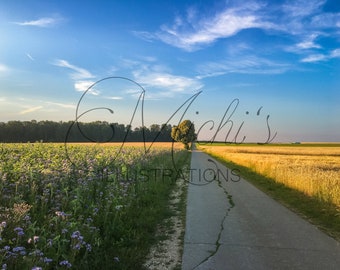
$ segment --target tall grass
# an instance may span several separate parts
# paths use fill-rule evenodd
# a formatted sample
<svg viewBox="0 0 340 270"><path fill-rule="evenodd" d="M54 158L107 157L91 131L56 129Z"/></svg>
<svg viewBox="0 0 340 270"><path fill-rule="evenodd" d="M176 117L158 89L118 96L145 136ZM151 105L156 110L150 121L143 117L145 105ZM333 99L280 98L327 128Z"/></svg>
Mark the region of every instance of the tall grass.
<svg viewBox="0 0 340 270"><path fill-rule="evenodd" d="M125 147L117 156L118 146L105 147L93 145L69 145L67 156L63 144L1 144L0 149L0 265L5 269L141 269L149 248L156 240L154 236L157 224L172 213L167 206L170 193L176 180L175 174L162 175L162 169L172 168L172 161L169 147L153 147L147 155L142 147ZM178 168L189 164L188 153L175 149L174 153Z"/></svg>
<svg viewBox="0 0 340 270"><path fill-rule="evenodd" d="M300 191L307 195L317 199L323 202L328 202L334 204L340 209L340 147L313 147L312 145L300 147L296 146L291 147L287 146L201 146L201 148L208 152L235 163L250 168L254 171L296 190Z"/></svg>

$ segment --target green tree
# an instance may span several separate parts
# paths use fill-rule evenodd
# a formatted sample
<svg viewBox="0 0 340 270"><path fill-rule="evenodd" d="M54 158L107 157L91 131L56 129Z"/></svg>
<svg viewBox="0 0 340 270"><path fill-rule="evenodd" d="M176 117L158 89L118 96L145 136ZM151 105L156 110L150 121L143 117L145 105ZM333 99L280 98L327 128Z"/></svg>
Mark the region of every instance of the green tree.
<svg viewBox="0 0 340 270"><path fill-rule="evenodd" d="M189 150L190 148L189 144L196 140L195 128L193 123L189 120L184 120L177 126L172 127L171 136L175 141L180 142L182 142L184 145L185 149Z"/></svg>

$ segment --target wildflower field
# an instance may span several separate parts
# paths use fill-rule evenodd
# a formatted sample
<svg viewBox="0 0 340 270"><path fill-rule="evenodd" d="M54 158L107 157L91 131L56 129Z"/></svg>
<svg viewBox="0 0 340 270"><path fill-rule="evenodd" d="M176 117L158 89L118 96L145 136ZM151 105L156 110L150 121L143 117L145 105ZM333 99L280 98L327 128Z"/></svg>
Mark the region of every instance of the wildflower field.
<svg viewBox="0 0 340 270"><path fill-rule="evenodd" d="M294 146L280 145L253 145L225 146L201 146L205 151L237 164L250 168L257 173L261 174L287 186L300 191L309 196L317 198L321 201L329 202L340 208L340 146L335 144L333 145L317 145L307 144Z"/></svg>
<svg viewBox="0 0 340 270"><path fill-rule="evenodd" d="M29 143L25 144L0 144L0 266L5 269L140 269L151 245L156 242L155 233L157 225L171 213L168 207L169 194L173 190L177 176L172 167L182 168L189 165L189 152L176 148L171 148L171 144L153 145L147 153L142 145L127 145L122 148L118 145L112 144L99 145L93 144L58 144Z"/></svg>

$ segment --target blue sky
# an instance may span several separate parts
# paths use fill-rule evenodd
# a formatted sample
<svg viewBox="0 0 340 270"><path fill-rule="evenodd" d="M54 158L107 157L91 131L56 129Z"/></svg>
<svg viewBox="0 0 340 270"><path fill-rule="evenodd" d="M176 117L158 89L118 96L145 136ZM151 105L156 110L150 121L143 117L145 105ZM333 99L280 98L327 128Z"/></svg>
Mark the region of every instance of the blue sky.
<svg viewBox="0 0 340 270"><path fill-rule="evenodd" d="M275 141L340 141L340 0L248 1L140 1L136 0L98 1L47 1L37 0L17 1L1 0L0 8L0 122L15 120L74 120L78 102L83 93L95 82L109 76L125 77L138 83L143 89L133 82L123 79L110 79L102 81L86 92L79 105L78 115L97 107L110 108L114 113L104 109L92 111L80 117L80 121L101 121L129 123L140 95L145 89L143 112L144 126L165 123L174 112L188 99L201 91L186 112L184 107L170 120L170 124L177 124L183 114L194 122L198 130L201 126L200 139L209 139L217 132L216 139L224 140L233 122L228 140L233 140L239 128L237 141L246 136L245 141L267 141L269 125L272 136L277 132ZM132 124L135 128L142 124L142 108L139 102ZM221 121L227 123L216 132Z"/></svg>

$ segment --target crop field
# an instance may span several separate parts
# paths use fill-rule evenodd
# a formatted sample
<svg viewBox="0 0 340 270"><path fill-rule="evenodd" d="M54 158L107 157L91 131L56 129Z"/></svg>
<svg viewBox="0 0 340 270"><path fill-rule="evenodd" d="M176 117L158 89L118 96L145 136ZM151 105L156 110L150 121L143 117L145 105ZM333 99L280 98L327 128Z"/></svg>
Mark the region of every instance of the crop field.
<svg viewBox="0 0 340 270"><path fill-rule="evenodd" d="M178 144L171 150L171 144L154 144L146 154L144 145L127 143L122 149L119 144L107 144L103 145L91 144L58 144L28 143L26 144L0 144L0 266L5 269L140 269L151 245L155 243L155 231L159 223L171 214L168 207L169 195L174 188L178 176L172 170L174 164L178 168L189 165L190 153L179 148Z"/></svg>
<svg viewBox="0 0 340 270"><path fill-rule="evenodd" d="M328 202L336 206L340 210L340 148L339 144L329 145L302 144L293 146L281 145L277 145L273 146L269 145L241 145L237 146L233 145L224 146L216 145L201 145L200 148L209 153L213 154L231 162L247 167L260 174L273 179L277 182L302 192L307 195L323 202Z"/></svg>

